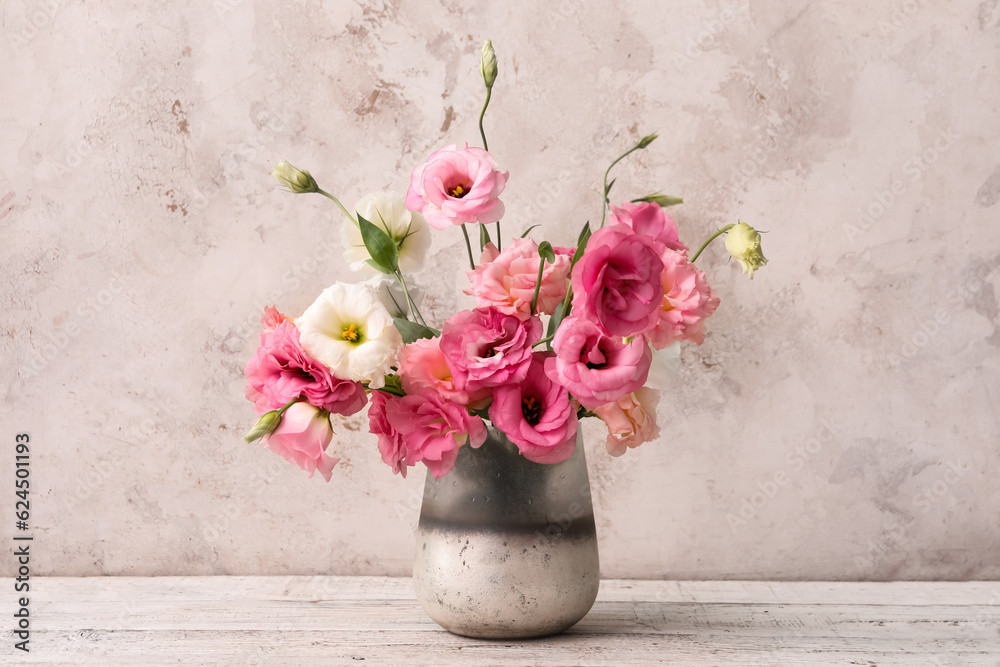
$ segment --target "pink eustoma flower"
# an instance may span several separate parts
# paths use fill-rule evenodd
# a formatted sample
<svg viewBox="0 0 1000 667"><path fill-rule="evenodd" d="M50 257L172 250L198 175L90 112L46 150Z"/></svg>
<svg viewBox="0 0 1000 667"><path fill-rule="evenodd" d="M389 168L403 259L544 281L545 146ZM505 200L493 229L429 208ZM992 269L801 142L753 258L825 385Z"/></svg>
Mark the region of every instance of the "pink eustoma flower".
<svg viewBox="0 0 1000 667"><path fill-rule="evenodd" d="M636 233L626 225L620 224L598 230L590 238L585 250L572 274L573 298L573 310L579 316L594 322L606 336L629 337L643 333L654 327L658 319L657 312L662 300L662 289L660 277L663 267L660 256L665 248L651 236Z"/></svg>
<svg viewBox="0 0 1000 667"><path fill-rule="evenodd" d="M611 207L610 222L614 224L624 224L633 229L636 233L651 236L670 249L682 252L687 252L687 247L680 241L677 226L674 220L664 212L659 204L647 202L630 203L626 202L619 207Z"/></svg>
<svg viewBox="0 0 1000 667"><path fill-rule="evenodd" d="M645 383L652 359L652 352L644 339L640 336L626 344L621 337L605 337L593 322L573 316L564 320L556 332L552 344L556 356L553 363L546 366L546 372L550 379L567 388L571 395L586 407L599 406L613 401L642 387Z"/></svg>
<svg viewBox="0 0 1000 667"><path fill-rule="evenodd" d="M403 389L407 394L436 393L448 400L466 406L471 404L478 406L491 396L491 392L487 387L472 392L456 389L453 373L440 348L440 337L431 339L419 339L402 347L398 354L400 379Z"/></svg>
<svg viewBox="0 0 1000 667"><path fill-rule="evenodd" d="M655 327L644 334L652 347L658 350L681 340L687 340L700 345L704 339L704 320L715 312L721 300L707 281L704 272L699 270L690 262L685 254L667 249L662 256L664 267L661 276L663 294Z"/></svg>
<svg viewBox="0 0 1000 667"><path fill-rule="evenodd" d="M485 387L491 387L520 382L524 378L532 359L532 345L540 339L542 328L540 320L536 317L523 321L512 315L505 314L495 307L488 307L459 312L445 322L440 341L440 348L453 374L455 388L467 392L475 392Z"/></svg>
<svg viewBox="0 0 1000 667"><path fill-rule="evenodd" d="M328 456L325 451L332 439L333 432L329 422L329 413L313 406L306 402L297 402L289 407L283 414L279 424L273 432L261 440L262 445L308 472L311 478L317 469L328 483L331 478L333 469L340 459Z"/></svg>
<svg viewBox="0 0 1000 667"><path fill-rule="evenodd" d="M556 361L551 353L540 352L535 354L526 376L521 383L504 385L494 389L494 398L489 410L490 419L497 428L501 430L526 458L537 463L549 464L564 461L572 455L576 442L578 420L576 407L570 399L566 388L551 380L545 370Z"/></svg>
<svg viewBox="0 0 1000 667"><path fill-rule="evenodd" d="M480 447L487 437L486 427L481 418L470 414L461 406L432 393L406 396L393 402L392 409L386 411L386 417L393 430L399 434L406 448L406 462L411 465L422 461L436 478L442 477L453 469L460 447L468 441L472 447Z"/></svg>
<svg viewBox="0 0 1000 667"><path fill-rule="evenodd" d="M412 466L413 462L407 462L407 451L403 435L393 427L388 418L387 413L397 411L400 398L377 390L372 392L371 403L368 413L370 432L378 437L378 447L382 460L392 468L393 472L406 478L407 466Z"/></svg>
<svg viewBox="0 0 1000 667"><path fill-rule="evenodd" d="M504 213L504 205L498 198L505 188L508 172L498 170L494 158L485 150L475 147L458 148L454 145L448 145L432 154L426 163L415 168L411 175L411 183L404 202L408 210L421 212L429 225L439 230L466 223L492 223L501 219Z"/></svg>
<svg viewBox="0 0 1000 667"><path fill-rule="evenodd" d="M468 274L472 285L464 292L474 296L479 307L494 306L525 321L531 317L531 303L534 296L540 262L537 243L529 238L516 238L500 253L494 244L488 243L484 248L479 266ZM569 286L568 276L573 249L556 249L555 263L546 262L538 295L537 312L551 315L560 304Z"/></svg>
<svg viewBox="0 0 1000 667"><path fill-rule="evenodd" d="M606 445L609 453L613 456L621 456L629 448L633 448L659 437L660 430L656 422L656 409L660 396L658 391L644 387L603 406L595 407L592 411L607 424L609 433Z"/></svg>
<svg viewBox="0 0 1000 667"><path fill-rule="evenodd" d="M245 374L247 379L246 398L254 402L256 411L260 414L280 408L293 399L301 397L318 408L341 415L351 415L361 410L367 402L365 391L360 382L352 382L334 377L324 365L305 352L300 343L299 331L289 320L276 318L273 307L262 320L264 327L258 350L245 366Z"/></svg>

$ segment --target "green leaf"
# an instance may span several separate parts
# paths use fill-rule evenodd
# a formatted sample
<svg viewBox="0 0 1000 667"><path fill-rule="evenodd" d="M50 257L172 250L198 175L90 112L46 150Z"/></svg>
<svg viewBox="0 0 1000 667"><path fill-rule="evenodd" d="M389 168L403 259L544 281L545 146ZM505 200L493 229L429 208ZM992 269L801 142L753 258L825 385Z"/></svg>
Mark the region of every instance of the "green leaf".
<svg viewBox="0 0 1000 667"><path fill-rule="evenodd" d="M398 250L395 243L386 232L365 219L362 215L358 214L359 228L366 248L375 266L385 273L395 273L398 269Z"/></svg>
<svg viewBox="0 0 1000 667"><path fill-rule="evenodd" d="M420 324L401 318L394 318L394 324L405 344L411 343L418 339L433 338L440 334L440 332Z"/></svg>
<svg viewBox="0 0 1000 667"><path fill-rule="evenodd" d="M539 223L531 226L522 233L521 238L525 238L534 228L541 226L541 223Z"/></svg>
<svg viewBox="0 0 1000 667"><path fill-rule="evenodd" d="M617 179L618 178L614 178L605 188L605 190L604 195L606 199L611 190Z"/></svg>
<svg viewBox="0 0 1000 667"><path fill-rule="evenodd" d="M486 244L492 242L488 232L486 224L480 224L480 248L481 252L482 252Z"/></svg>
<svg viewBox="0 0 1000 667"><path fill-rule="evenodd" d="M383 268L370 259L364 261L369 265L375 269L383 273L391 275L393 273Z"/></svg>
<svg viewBox="0 0 1000 667"><path fill-rule="evenodd" d="M540 256L546 259L550 263L555 263L555 254L552 245L547 241L543 241L538 247L538 251Z"/></svg>
<svg viewBox="0 0 1000 667"><path fill-rule="evenodd" d="M575 266L584 253L587 243L591 235L591 230L588 221L584 226L578 238L577 247L571 262L571 267Z"/></svg>

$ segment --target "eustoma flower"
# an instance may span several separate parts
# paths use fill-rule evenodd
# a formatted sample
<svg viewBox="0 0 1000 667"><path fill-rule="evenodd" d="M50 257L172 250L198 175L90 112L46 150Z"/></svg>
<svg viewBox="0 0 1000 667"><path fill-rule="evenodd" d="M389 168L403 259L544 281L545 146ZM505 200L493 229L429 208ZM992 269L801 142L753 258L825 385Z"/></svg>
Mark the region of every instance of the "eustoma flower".
<svg viewBox="0 0 1000 667"><path fill-rule="evenodd" d="M504 205L498 198L505 188L508 172L498 170L494 158L483 149L467 146L459 150L455 145L449 145L432 154L426 163L415 168L411 176L411 182L405 201L407 208L412 211L420 211L430 226L442 230L453 224L458 225L466 223L492 223L500 220L504 213Z"/></svg>
<svg viewBox="0 0 1000 667"><path fill-rule="evenodd" d="M613 456L621 456L629 448L634 448L659 436L660 431L656 421L655 409L660 397L659 392L643 387L608 404L593 408L593 412L607 424L609 433L606 445L609 453Z"/></svg>
<svg viewBox="0 0 1000 667"><path fill-rule="evenodd" d="M490 419L497 428L501 430L526 458L537 463L558 463L569 458L575 448L578 419L575 406L570 399L567 389L550 379L545 370L555 361L551 353L540 352L535 354L524 380L519 383L505 384L494 389L494 398L489 410Z"/></svg>
<svg viewBox="0 0 1000 667"><path fill-rule="evenodd" d="M414 462L407 462L407 452L403 435L392 426L387 416L390 411L396 411L399 398L380 391L373 391L371 399L371 404L368 411L369 425L369 431L378 437L378 448L384 462L391 467L394 473L406 477L407 466L412 466Z"/></svg>
<svg viewBox="0 0 1000 667"><path fill-rule="evenodd" d="M492 387L519 382L524 379L532 359L532 345L541 337L541 323L537 317L523 321L514 316L503 313L494 307L459 312L445 322L440 342L440 348L454 377L454 387L462 391L474 392L485 387Z"/></svg>
<svg viewBox="0 0 1000 667"><path fill-rule="evenodd" d="M452 470L460 447L468 441L472 447L480 447L486 439L487 431L481 418L468 413L465 408L449 401L436 394L428 393L405 396L392 402L391 409L386 410L386 420L405 445L406 450L405 461L409 466L422 461L437 479Z"/></svg>
<svg viewBox="0 0 1000 667"><path fill-rule="evenodd" d="M658 350L680 340L688 340L700 345L704 339L704 320L716 311L720 301L714 290L708 283L704 273L688 260L686 255L667 249L662 256L664 267L661 277L663 295L655 328L645 334L651 345Z"/></svg>
<svg viewBox="0 0 1000 667"><path fill-rule="evenodd" d="M472 392L456 389L453 373L440 347L440 337L431 339L419 339L401 348L399 352L399 374L403 390L408 394L429 393L436 393L448 400L463 405L478 404L488 399L491 394L490 388L483 388Z"/></svg>
<svg viewBox="0 0 1000 667"><path fill-rule="evenodd" d="M260 415L269 410L278 409L293 399L302 397L315 407L331 412L344 415L354 414L363 408L367 401L364 389L360 383L341 379L332 376L328 369L304 351L300 343L300 333L290 321L280 321L272 328L277 312L272 307L262 320L266 331L261 334L260 347L244 368L247 380L246 397L255 403L255 408Z"/></svg>
<svg viewBox="0 0 1000 667"><path fill-rule="evenodd" d="M318 469L328 483L332 476L332 470L340 460L327 455L326 450L332 439L333 432L329 422L329 413L304 402L297 402L289 407L282 416L280 423L272 433L262 439L261 444L309 473L310 478Z"/></svg>
<svg viewBox="0 0 1000 667"><path fill-rule="evenodd" d="M532 314L531 305L537 283L540 260L537 243L529 238L514 239L501 253L491 242L485 245L479 267L468 273L472 285L464 292L475 296L477 305L483 307L494 306L503 312L527 321ZM565 296L569 282L568 278L572 249L555 249L555 263L546 262L542 276L541 286L538 292L537 311L541 313L552 314Z"/></svg>
<svg viewBox="0 0 1000 667"><path fill-rule="evenodd" d="M646 202L624 203L619 207L611 207L610 222L616 224L624 224L633 229L636 233L651 236L671 250L687 252L687 248L679 239L679 235L675 221L663 211L662 207L658 204Z"/></svg>
<svg viewBox="0 0 1000 667"><path fill-rule="evenodd" d="M404 273L413 273L422 269L431 240L429 228L423 216L417 211L408 211L402 195L384 192L375 192L362 197L356 204L354 210L371 223L385 231L397 246L399 268ZM360 229L354 221L347 219L341 227L341 240L345 249L344 256L353 271L376 274L376 269L366 263L371 258L363 240Z"/></svg>
<svg viewBox="0 0 1000 667"><path fill-rule="evenodd" d="M547 377L563 386L584 406L591 407L606 404L634 391L643 386L646 380L652 357L652 351L640 335L627 344L619 337L605 337L592 322L576 317L570 317L563 321L556 333L552 343L556 356L545 368Z"/></svg>
<svg viewBox="0 0 1000 667"><path fill-rule="evenodd" d="M402 342L391 316L370 287L339 282L325 290L296 321L302 346L309 354L327 366L333 375L343 379L369 382L372 388L384 387L384 378L396 361L396 353Z"/></svg>
<svg viewBox="0 0 1000 667"><path fill-rule="evenodd" d="M577 315L593 321L606 336L629 337L644 333L655 326L658 318L657 313L663 295L660 277L664 265L660 258L664 246L649 235L635 233L628 225L619 224L596 231L588 241L586 249L573 272L572 283L574 293L573 308Z"/></svg>

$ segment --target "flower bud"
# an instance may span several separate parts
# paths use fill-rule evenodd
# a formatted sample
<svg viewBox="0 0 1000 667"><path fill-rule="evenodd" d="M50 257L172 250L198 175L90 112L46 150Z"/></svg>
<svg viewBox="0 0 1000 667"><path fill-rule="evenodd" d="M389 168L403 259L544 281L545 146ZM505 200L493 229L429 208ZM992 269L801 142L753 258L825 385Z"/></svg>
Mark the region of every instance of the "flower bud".
<svg viewBox="0 0 1000 667"><path fill-rule="evenodd" d="M642 149L646 148L650 144L658 137L658 133L653 133L655 134L648 135L642 138L637 144L637 148Z"/></svg>
<svg viewBox="0 0 1000 667"><path fill-rule="evenodd" d="M302 170L295 167L286 161L282 160L273 169L272 175L290 190L296 193L313 193L319 190L318 184L308 171Z"/></svg>
<svg viewBox="0 0 1000 667"><path fill-rule="evenodd" d="M277 428L281 420L281 416L278 410L273 410L262 415L252 429L244 437L245 442L250 443L261 438L268 436Z"/></svg>
<svg viewBox="0 0 1000 667"><path fill-rule="evenodd" d="M487 88L491 89L496 79L498 72L496 56L491 40L486 40L483 45L482 49L481 68L481 75Z"/></svg>
<svg viewBox="0 0 1000 667"><path fill-rule="evenodd" d="M740 262L744 274L747 274L752 279L755 271L767 263L767 259L763 256L760 246L760 233L752 227L743 222L739 222L726 233L725 245L727 250L733 258Z"/></svg>
<svg viewBox="0 0 1000 667"><path fill-rule="evenodd" d="M660 193L655 193L644 197L632 200L632 203L646 202L651 203L655 203L664 208L684 203L682 197L670 196Z"/></svg>

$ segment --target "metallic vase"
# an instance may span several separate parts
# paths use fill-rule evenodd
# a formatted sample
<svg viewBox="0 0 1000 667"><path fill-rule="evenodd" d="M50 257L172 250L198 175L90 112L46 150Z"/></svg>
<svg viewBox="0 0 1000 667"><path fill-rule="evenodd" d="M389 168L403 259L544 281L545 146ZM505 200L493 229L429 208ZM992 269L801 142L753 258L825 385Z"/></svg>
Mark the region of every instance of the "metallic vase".
<svg viewBox="0 0 1000 667"><path fill-rule="evenodd" d="M565 631L585 616L596 599L599 582L599 556L585 455L579 430L573 455L561 464L543 465L526 460L503 434L490 426L487 441L478 449L462 446L454 470L439 479L427 474L417 534L413 576L417 597L427 614L442 627L456 634L481 638L519 638L540 637Z"/></svg>

